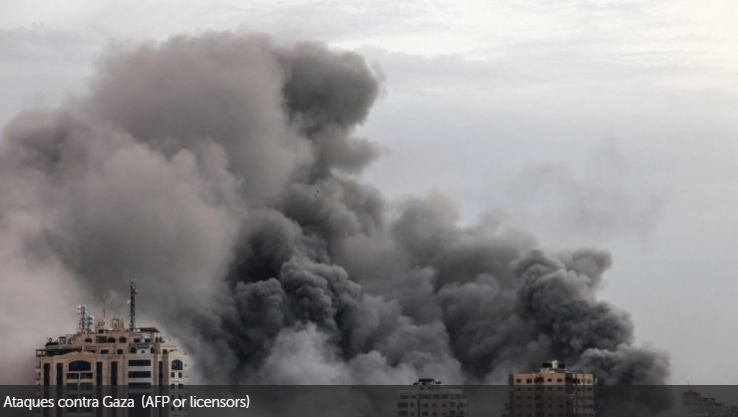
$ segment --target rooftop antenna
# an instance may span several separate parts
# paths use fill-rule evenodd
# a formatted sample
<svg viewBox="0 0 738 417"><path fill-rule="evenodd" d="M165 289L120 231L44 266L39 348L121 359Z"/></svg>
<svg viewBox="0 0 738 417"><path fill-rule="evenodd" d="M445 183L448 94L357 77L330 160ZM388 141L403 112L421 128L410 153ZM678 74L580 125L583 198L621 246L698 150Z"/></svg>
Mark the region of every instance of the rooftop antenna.
<svg viewBox="0 0 738 417"><path fill-rule="evenodd" d="M106 309L106 305L107 293L104 293L103 296L103 319L106 319L107 312Z"/></svg>
<svg viewBox="0 0 738 417"><path fill-rule="evenodd" d="M86 305L79 305L77 310L78 310L79 319L78 324L78 332L84 334L88 334L92 333L92 329L94 321L94 317L88 314Z"/></svg>
<svg viewBox="0 0 738 417"><path fill-rule="evenodd" d="M130 298L129 302L130 306L130 311L129 326L131 331L135 331L136 327L135 314L136 316L135 308L136 296L138 292L137 289L135 280L130 280Z"/></svg>

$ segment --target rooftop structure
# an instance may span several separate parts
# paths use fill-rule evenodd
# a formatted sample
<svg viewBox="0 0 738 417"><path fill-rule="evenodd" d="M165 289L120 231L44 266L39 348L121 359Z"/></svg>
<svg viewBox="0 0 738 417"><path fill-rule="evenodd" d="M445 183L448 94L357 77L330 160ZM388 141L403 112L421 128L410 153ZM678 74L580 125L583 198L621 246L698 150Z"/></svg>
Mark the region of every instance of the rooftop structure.
<svg viewBox="0 0 738 417"><path fill-rule="evenodd" d="M135 310L136 284L131 282L130 321L128 327L122 318L114 318L109 325L102 319L95 320L84 305L78 307L79 320L76 333L63 335L56 338L49 338L44 347L36 350L36 385L127 385L139 386L164 385L180 387L188 383L188 367L187 354L179 350L175 343L166 339L160 331L153 327L136 328L135 323Z"/></svg>
<svg viewBox="0 0 738 417"><path fill-rule="evenodd" d="M462 389L444 386L441 381L433 378L421 378L410 387L399 391L398 406L398 417L464 417L468 415L468 400Z"/></svg>
<svg viewBox="0 0 738 417"><path fill-rule="evenodd" d="M698 417L706 416L715 417L734 417L738 416L738 406L727 406L720 402L718 402L716 398L706 397L702 396L699 392L693 391L691 388L682 394L682 405L687 409L688 415Z"/></svg>
<svg viewBox="0 0 738 417"><path fill-rule="evenodd" d="M509 384L513 385L597 385L597 379L595 375L591 373L575 372L568 370L565 364L557 360L542 363L541 368L538 372L520 373L514 373L509 375Z"/></svg>
<svg viewBox="0 0 738 417"><path fill-rule="evenodd" d="M595 415L595 394L594 389L598 381L594 374L583 372L574 372L567 369L565 364L555 360L544 362L538 372L518 373L510 374L509 379L510 390L509 400L502 415L508 417L533 416L540 417L591 417Z"/></svg>

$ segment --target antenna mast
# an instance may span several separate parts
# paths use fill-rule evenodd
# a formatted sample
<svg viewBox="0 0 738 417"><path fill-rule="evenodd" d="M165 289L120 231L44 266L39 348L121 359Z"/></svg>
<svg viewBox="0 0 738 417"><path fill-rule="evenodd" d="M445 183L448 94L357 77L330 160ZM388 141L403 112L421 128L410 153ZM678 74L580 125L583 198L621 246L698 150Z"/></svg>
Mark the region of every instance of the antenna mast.
<svg viewBox="0 0 738 417"><path fill-rule="evenodd" d="M130 298L129 302L130 306L130 311L129 326L131 331L135 331L136 327L135 315L136 315L135 309L136 303L136 296L138 292L137 289L135 280L131 280L130 285Z"/></svg>
<svg viewBox="0 0 738 417"><path fill-rule="evenodd" d="M92 333L92 328L94 320L94 317L88 314L86 305L79 305L78 308L79 321L78 322L78 332L82 334L88 334Z"/></svg>

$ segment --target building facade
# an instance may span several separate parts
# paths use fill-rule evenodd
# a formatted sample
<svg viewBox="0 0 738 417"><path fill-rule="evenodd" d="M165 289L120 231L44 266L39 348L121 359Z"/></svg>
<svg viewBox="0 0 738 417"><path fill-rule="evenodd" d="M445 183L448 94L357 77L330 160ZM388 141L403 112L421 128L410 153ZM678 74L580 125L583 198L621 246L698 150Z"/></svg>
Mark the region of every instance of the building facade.
<svg viewBox="0 0 738 417"><path fill-rule="evenodd" d="M135 328L135 283L131 284L131 318L127 327L122 319L113 319L109 327L104 320L96 320L88 314L85 306L80 306L78 310L80 317L77 332L49 339L43 348L36 350L36 385L93 386L159 386L182 387L188 383L188 365L187 354L181 351L157 329L152 327Z"/></svg>
<svg viewBox="0 0 738 417"><path fill-rule="evenodd" d="M36 385L111 385L150 386L159 385L180 386L187 385L188 373L187 355L179 350L175 344L165 339L160 331L155 328L125 329L106 328L98 328L92 333L67 334L56 339L49 340L44 348L36 350Z"/></svg>
<svg viewBox="0 0 738 417"><path fill-rule="evenodd" d="M440 381L430 378L422 378L407 389L400 390L397 406L398 412L398 417L464 417L468 416L468 400L462 389L447 387L443 385Z"/></svg>
<svg viewBox="0 0 738 417"><path fill-rule="evenodd" d="M699 392L694 391L690 388L688 391L682 394L682 405L687 409L688 415L698 417L706 416L713 417L734 417L738 416L738 406L727 406L718 401L716 398L702 396Z"/></svg>
<svg viewBox="0 0 738 417"><path fill-rule="evenodd" d="M509 374L510 395L503 414L506 417L592 417L596 415L595 391L597 380L595 375L591 373L569 371L564 364L556 360L548 362L544 362L538 372L520 373Z"/></svg>

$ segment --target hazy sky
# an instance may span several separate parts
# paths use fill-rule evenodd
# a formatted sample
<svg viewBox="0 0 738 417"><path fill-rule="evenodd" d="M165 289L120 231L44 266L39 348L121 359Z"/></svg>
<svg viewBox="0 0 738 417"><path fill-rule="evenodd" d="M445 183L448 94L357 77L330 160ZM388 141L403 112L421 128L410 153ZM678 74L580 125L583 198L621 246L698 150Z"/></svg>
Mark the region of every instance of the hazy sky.
<svg viewBox="0 0 738 417"><path fill-rule="evenodd" d="M317 39L339 48L359 51L385 75L385 93L359 133L383 145L386 154L364 176L394 198L435 188L456 198L469 222L486 209L504 212L510 221L536 234L545 246L556 248L592 245L611 250L615 261L603 297L632 312L639 341L670 351L673 361L673 384L738 384L731 364L738 336L735 269L738 252L738 30L738 4L730 1L590 1L544 0L447 2L427 1L230 1L50 1L4 0L0 6L0 124L24 108L49 107L83 92L101 53L109 46L213 29L268 33L280 40Z"/></svg>

